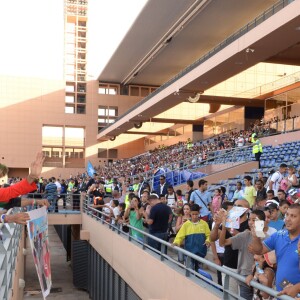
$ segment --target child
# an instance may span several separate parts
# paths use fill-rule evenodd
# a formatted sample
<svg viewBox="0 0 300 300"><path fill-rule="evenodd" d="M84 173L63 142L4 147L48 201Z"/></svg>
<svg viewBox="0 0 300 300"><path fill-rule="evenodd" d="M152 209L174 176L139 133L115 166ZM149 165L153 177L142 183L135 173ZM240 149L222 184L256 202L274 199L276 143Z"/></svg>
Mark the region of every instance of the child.
<svg viewBox="0 0 300 300"><path fill-rule="evenodd" d="M279 204L279 214L278 219L283 220L284 220L285 216L286 213L290 205L290 203L286 200L281 200Z"/></svg>
<svg viewBox="0 0 300 300"><path fill-rule="evenodd" d="M184 248L188 251L203 258L207 255L207 249L210 245L210 231L207 223L199 218L200 206L196 204L193 204L190 209L191 220L186 221L181 227L173 243L174 245L178 246L182 245L183 240L184 242ZM192 260L191 263L191 267L196 271L198 271L199 262Z"/></svg>
<svg viewBox="0 0 300 300"><path fill-rule="evenodd" d="M215 213L220 210L221 205L222 201L221 193L221 189L215 189L214 196L212 200L212 215L214 216Z"/></svg>
<svg viewBox="0 0 300 300"><path fill-rule="evenodd" d="M253 271L252 275L248 275L246 278L246 284L250 286L250 281L254 280L270 288L272 288L275 276L275 273L273 265L268 263L267 262L264 255L254 255L254 257L255 263L253 267ZM266 293L256 289L254 289L253 294L253 300L260 299L268 300L275 299Z"/></svg>

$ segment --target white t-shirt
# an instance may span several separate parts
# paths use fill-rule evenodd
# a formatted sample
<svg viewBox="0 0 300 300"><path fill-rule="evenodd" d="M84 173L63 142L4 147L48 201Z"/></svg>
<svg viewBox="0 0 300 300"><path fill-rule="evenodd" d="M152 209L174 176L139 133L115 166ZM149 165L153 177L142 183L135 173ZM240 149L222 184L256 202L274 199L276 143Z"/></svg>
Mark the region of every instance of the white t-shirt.
<svg viewBox="0 0 300 300"><path fill-rule="evenodd" d="M272 190L274 190L274 195L277 196L277 192L280 186L280 183L283 178L283 175L278 171L273 174L272 175L270 181L274 182L273 183ZM271 188L267 187L267 191Z"/></svg>
<svg viewBox="0 0 300 300"><path fill-rule="evenodd" d="M240 147L244 146L244 143L245 141L243 137L239 137L237 140L237 146Z"/></svg>
<svg viewBox="0 0 300 300"><path fill-rule="evenodd" d="M174 194L169 195L171 194L166 194L166 196L165 196L167 200L167 205L171 207L171 206L175 205L175 194L173 193Z"/></svg>

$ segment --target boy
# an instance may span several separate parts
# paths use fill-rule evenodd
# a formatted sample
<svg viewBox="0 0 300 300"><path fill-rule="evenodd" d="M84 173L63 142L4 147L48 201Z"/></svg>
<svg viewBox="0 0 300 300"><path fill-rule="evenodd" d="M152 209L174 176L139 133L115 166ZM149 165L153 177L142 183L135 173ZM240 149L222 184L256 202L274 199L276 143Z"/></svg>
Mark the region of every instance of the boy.
<svg viewBox="0 0 300 300"><path fill-rule="evenodd" d="M281 200L279 204L279 214L278 219L280 220L284 220L285 216L286 213L288 209L291 204L286 200Z"/></svg>
<svg viewBox="0 0 300 300"><path fill-rule="evenodd" d="M182 226L177 234L173 244L177 246L181 246L184 239L184 249L190 252L203 258L207 255L207 249L210 245L210 232L208 224L204 221L199 218L200 206L197 204L193 204L191 207L191 220L186 221ZM191 267L196 271L198 271L199 262L191 260Z"/></svg>

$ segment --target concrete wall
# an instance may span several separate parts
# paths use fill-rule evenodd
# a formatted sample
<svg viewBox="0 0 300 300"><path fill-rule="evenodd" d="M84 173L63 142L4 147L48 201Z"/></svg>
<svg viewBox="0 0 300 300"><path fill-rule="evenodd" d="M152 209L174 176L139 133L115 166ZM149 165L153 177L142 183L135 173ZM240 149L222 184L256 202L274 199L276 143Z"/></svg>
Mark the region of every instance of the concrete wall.
<svg viewBox="0 0 300 300"><path fill-rule="evenodd" d="M182 275L175 271L166 264L154 257L144 250L127 241L126 239L112 231L105 226L99 223L95 220L83 214L82 219L82 229L89 231L90 239L90 243L97 251L134 290L143 300L152 299L168 299L172 300L181 299L194 299L198 298L205 299L214 300L219 298Z"/></svg>

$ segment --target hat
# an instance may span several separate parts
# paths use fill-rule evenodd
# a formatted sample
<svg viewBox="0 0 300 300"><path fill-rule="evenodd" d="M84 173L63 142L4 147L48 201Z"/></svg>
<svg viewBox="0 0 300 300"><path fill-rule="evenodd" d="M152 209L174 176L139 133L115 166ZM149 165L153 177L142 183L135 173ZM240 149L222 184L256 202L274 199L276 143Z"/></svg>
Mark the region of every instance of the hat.
<svg viewBox="0 0 300 300"><path fill-rule="evenodd" d="M289 190L288 193L289 195L293 196L297 194L298 193L297 189L293 188Z"/></svg>
<svg viewBox="0 0 300 300"><path fill-rule="evenodd" d="M268 207L270 209L278 209L279 204L278 203L276 200L268 200L265 205L265 207Z"/></svg>
<svg viewBox="0 0 300 300"><path fill-rule="evenodd" d="M267 263L270 267L271 267L275 266L273 265L276 264L276 259L275 250L268 252L264 254L264 257Z"/></svg>

